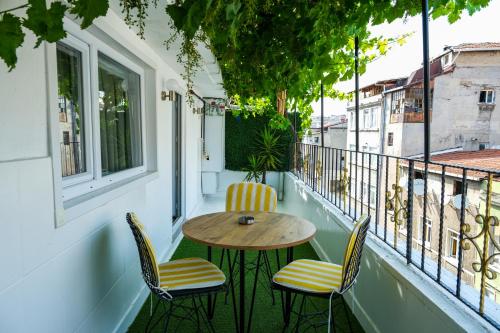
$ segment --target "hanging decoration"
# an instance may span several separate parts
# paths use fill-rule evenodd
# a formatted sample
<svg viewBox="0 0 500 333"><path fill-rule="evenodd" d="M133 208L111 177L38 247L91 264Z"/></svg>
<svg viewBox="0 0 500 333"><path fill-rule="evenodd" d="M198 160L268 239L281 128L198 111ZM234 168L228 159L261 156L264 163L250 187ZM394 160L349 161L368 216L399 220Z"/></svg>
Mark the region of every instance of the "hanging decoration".
<svg viewBox="0 0 500 333"><path fill-rule="evenodd" d="M223 116L226 111L228 108L226 100L221 98L205 98L205 114L208 116Z"/></svg>

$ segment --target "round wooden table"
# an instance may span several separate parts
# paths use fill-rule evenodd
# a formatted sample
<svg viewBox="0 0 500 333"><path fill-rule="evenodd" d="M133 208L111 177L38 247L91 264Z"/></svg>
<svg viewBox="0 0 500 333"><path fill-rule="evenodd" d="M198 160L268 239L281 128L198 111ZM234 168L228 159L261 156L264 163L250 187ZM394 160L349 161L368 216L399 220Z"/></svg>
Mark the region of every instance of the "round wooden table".
<svg viewBox="0 0 500 333"><path fill-rule="evenodd" d="M293 260L293 247L310 241L316 233L316 228L312 223L302 218L286 214L262 212L246 212L223 212L204 215L193 218L185 222L182 228L184 236L191 240L208 246L208 260L211 261L211 247L239 250L239 258L240 281L239 288L239 322L237 332L245 333L245 250L261 251L287 248L287 264ZM288 323L290 317L291 299L291 294L286 292L285 301L285 322ZM242 225L238 224L238 217L249 214L255 218L255 223L251 225ZM250 325L253 305L252 301L249 319ZM209 313L211 313L212 302L209 298ZM232 280L232 269L230 268L230 280Z"/></svg>

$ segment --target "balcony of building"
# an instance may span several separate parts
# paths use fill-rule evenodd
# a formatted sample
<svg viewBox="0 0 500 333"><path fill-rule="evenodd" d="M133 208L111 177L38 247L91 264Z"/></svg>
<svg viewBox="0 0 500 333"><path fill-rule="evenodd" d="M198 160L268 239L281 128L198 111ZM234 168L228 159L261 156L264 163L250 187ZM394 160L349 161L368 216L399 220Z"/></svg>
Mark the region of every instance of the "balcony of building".
<svg viewBox="0 0 500 333"><path fill-rule="evenodd" d="M203 69L198 72L189 91L182 67L176 60L175 48L165 51L163 33L171 28L163 19L164 11L154 11L149 18L150 27L143 41L124 21L119 1L112 1L109 12L83 31L74 16L63 18L67 38L32 49L39 36L27 31L25 44L18 49L16 70L0 64L0 268L0 332L144 332L155 300L145 282L134 237L125 218L129 211L139 215L161 262L191 256L208 258L207 247L185 239L181 228L187 221L203 214L224 211L227 185L244 181L245 173L225 170L226 129L227 101L217 60L207 48L202 48ZM326 262L342 263L355 220L367 212L371 220L358 278L352 288L343 295L348 307L344 310L340 303L334 303L335 328L341 332L496 332L500 328L498 263L498 168L440 162L422 165L422 161L293 142L286 170L270 174L267 181L278 193L278 211L310 221L317 231L313 240L296 248L295 258L317 259ZM282 304L277 292L274 305L267 290L270 281L260 280L257 290L251 331L279 332L284 330ZM217 298L213 323L216 332L237 332L231 299ZM169 331L198 332L196 313L186 311L171 319ZM0 15L24 9L36 2L15 0L0 2ZM314 301L309 308L323 313L328 307L328 300ZM328 316L320 316L318 331L327 331ZM160 332L166 323L157 313L152 321L160 320L154 330ZM276 273L279 264L271 258L270 271ZM220 249L213 249L212 258L218 258ZM293 302L292 315L301 304ZM249 273L247 285L256 282ZM230 4L228 14L238 6ZM73 95L66 90L70 81ZM244 137L248 146L252 137Z"/></svg>

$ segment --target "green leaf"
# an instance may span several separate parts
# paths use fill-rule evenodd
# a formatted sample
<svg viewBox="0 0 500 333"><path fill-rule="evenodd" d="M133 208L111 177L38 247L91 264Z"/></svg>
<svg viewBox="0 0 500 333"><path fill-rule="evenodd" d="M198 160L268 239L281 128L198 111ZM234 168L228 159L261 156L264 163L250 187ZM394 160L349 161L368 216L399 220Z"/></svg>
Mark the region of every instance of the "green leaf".
<svg viewBox="0 0 500 333"><path fill-rule="evenodd" d="M73 6L70 10L71 13L82 19L81 28L84 29L90 26L96 17L105 16L109 8L109 0L70 0L69 3Z"/></svg>
<svg viewBox="0 0 500 333"><path fill-rule="evenodd" d="M21 46L24 40L25 35L21 28L22 24L20 18L13 15L9 13L5 13L2 17L0 21L0 57L5 63L9 67L9 71L15 68L16 62L17 62L16 49Z"/></svg>
<svg viewBox="0 0 500 333"><path fill-rule="evenodd" d="M31 30L38 38L35 47L38 47L42 41L55 42L65 37L66 33L63 27L63 19L67 6L58 1L52 3L49 9L46 8L45 0L29 0L29 7L26 12L28 17L23 21L23 26Z"/></svg>
<svg viewBox="0 0 500 333"><path fill-rule="evenodd" d="M233 20L236 15L241 7L241 5L240 1L234 1L226 6L226 19L229 21Z"/></svg>

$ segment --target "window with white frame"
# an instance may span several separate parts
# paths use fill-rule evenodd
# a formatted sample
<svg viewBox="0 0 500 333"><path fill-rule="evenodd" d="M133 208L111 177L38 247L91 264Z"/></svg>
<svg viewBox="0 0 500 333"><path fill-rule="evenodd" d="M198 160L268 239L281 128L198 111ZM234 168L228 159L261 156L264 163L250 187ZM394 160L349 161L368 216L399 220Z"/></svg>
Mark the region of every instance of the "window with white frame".
<svg viewBox="0 0 500 333"><path fill-rule="evenodd" d="M88 69L88 54L83 45L78 45L77 41L71 45L60 43L56 44L58 82L59 143L61 159L61 169L62 177L67 178L78 176L86 173L88 169L85 138L89 135L86 132L86 113L89 106L84 101L83 91L84 91L83 71ZM77 48L83 48L81 51Z"/></svg>
<svg viewBox="0 0 500 333"><path fill-rule="evenodd" d="M349 121L350 125L350 129L353 130L355 129L355 121L354 112L351 112L350 115L350 119Z"/></svg>
<svg viewBox="0 0 500 333"><path fill-rule="evenodd" d="M144 70L132 61L103 43L92 40L87 43L70 35L57 44L57 71L59 126L61 154L61 169L63 181L63 198L66 200L115 182L134 176L146 171L144 160L144 129L143 84Z"/></svg>
<svg viewBox="0 0 500 333"><path fill-rule="evenodd" d="M447 257L454 260L458 260L458 253L459 239L459 233L453 230L448 230L448 242Z"/></svg>
<svg viewBox="0 0 500 333"><path fill-rule="evenodd" d="M378 119L377 114L379 112L379 108L376 107L371 109L370 127L370 128L374 129L377 128L378 124L377 123Z"/></svg>
<svg viewBox="0 0 500 333"><path fill-rule="evenodd" d="M432 220L428 218L425 219L425 227L423 226L424 220L423 216L421 216L418 233L418 240L422 242L426 247L430 247L431 243L432 235Z"/></svg>
<svg viewBox="0 0 500 333"><path fill-rule="evenodd" d="M376 203L376 188L374 185L370 184L369 188L368 186L368 182L364 181L363 182L362 186L363 194L363 202L367 205L369 201L370 207L374 207Z"/></svg>
<svg viewBox="0 0 500 333"><path fill-rule="evenodd" d="M441 57L441 64L443 68L451 65L452 64L453 54L454 53L450 52Z"/></svg>
<svg viewBox="0 0 500 333"><path fill-rule="evenodd" d="M371 112L369 108L363 110L363 128L366 129L370 128L371 121L370 116L371 118Z"/></svg>
<svg viewBox="0 0 500 333"><path fill-rule="evenodd" d="M495 102L495 91L492 89L484 89L480 91L479 98L479 103L486 104L494 104Z"/></svg>

